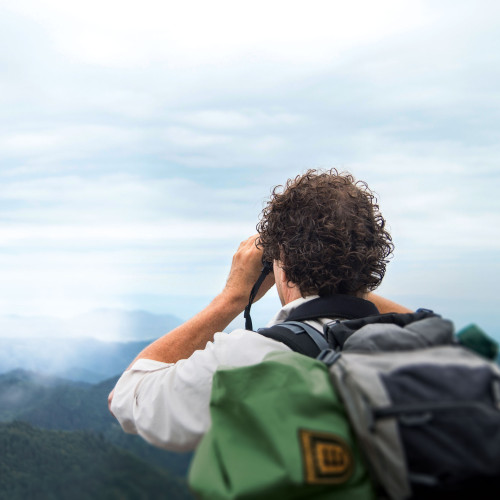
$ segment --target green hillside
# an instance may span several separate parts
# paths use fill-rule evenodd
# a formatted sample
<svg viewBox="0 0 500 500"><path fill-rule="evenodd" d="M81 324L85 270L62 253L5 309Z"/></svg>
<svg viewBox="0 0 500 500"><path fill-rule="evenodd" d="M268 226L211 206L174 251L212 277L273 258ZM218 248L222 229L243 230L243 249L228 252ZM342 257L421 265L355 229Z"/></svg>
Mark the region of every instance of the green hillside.
<svg viewBox="0 0 500 500"><path fill-rule="evenodd" d="M53 431L37 429L26 423L14 422L0 425L0 498L12 500L100 500L145 500L166 499L179 500L192 498L188 491L185 482L166 471L153 467L129 453L119 449L108 443L101 435L81 431L77 432Z"/></svg>
<svg viewBox="0 0 500 500"><path fill-rule="evenodd" d="M83 430L100 434L109 442L120 448L127 450L153 465L162 467L180 476L185 476L191 458L191 454L182 454L170 452L153 447L139 437L125 434L115 419L110 414L107 407L107 396L115 384L117 377L92 386L54 378L41 378L35 374L20 370L0 375L0 421L7 422L14 420L26 422L43 429L72 431Z"/></svg>

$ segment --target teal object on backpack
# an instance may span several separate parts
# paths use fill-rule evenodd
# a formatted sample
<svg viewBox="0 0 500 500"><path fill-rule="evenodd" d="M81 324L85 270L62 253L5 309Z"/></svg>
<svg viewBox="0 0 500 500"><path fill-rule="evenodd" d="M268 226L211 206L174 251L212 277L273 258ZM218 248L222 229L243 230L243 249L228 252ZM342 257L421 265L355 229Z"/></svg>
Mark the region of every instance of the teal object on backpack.
<svg viewBox="0 0 500 500"><path fill-rule="evenodd" d="M344 408L331 384L327 367L319 361L294 353L275 352L267 356L264 362L247 367L222 369L215 374L210 405L212 426L201 442L194 456L189 475L189 485L200 498L214 500L239 499L306 499L365 500L375 498L374 490Z"/></svg>
<svg viewBox="0 0 500 500"><path fill-rule="evenodd" d="M498 356L499 347L498 343L484 332L480 327L475 324L471 324L457 332L457 338L462 345L470 349L488 359L495 361Z"/></svg>

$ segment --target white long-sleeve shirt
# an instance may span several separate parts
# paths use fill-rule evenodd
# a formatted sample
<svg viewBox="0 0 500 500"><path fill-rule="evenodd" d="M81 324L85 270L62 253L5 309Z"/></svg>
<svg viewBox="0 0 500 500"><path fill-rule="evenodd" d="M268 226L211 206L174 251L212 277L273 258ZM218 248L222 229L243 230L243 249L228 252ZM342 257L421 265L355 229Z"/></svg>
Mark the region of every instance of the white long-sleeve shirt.
<svg viewBox="0 0 500 500"><path fill-rule="evenodd" d="M229 334L220 332L215 334L213 342L208 342L205 349L196 351L187 359L180 360L176 363L167 363L146 359L139 359L121 377L115 387L111 410L120 423L125 432L138 434L155 446L171 450L184 451L194 449L211 424L209 406L213 376L218 367L236 367L252 365L261 362L269 352L290 350L286 345L249 330L237 329ZM305 298L300 298L284 306L269 323L267 327L282 322L300 305L318 296L312 296Z"/></svg>

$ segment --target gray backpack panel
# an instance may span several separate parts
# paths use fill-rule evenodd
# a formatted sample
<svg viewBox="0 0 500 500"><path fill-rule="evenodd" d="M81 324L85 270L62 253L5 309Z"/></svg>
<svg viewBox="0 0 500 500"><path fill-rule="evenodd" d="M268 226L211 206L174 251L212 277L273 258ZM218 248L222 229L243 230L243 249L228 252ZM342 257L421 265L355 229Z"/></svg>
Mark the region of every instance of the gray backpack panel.
<svg viewBox="0 0 500 500"><path fill-rule="evenodd" d="M403 328L395 324L369 324L361 328L347 339L342 348L343 352L349 351L372 352L385 351L383 352L409 350L418 349L441 345L451 345L454 341L454 330L453 323L436 316L423 319L407 325Z"/></svg>
<svg viewBox="0 0 500 500"><path fill-rule="evenodd" d="M477 484L500 486L500 369L495 365L457 345L451 345L452 324L437 317L420 320L406 327L384 324L366 325L348 338L344 345L344 352L335 356L334 364L330 368L331 380L343 399L351 421L376 479L391 499L422 498L460 498L459 492L469 495L479 491Z"/></svg>

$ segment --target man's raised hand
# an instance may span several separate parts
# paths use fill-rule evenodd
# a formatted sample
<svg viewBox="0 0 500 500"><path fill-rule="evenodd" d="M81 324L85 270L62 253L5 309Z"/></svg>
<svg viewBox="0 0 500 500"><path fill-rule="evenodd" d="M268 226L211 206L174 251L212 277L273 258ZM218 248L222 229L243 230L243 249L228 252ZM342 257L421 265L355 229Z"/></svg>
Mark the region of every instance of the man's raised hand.
<svg viewBox="0 0 500 500"><path fill-rule="evenodd" d="M258 233L242 242L233 257L231 268L223 293L228 294L235 299L240 300L244 302L248 301L251 290L258 278L262 269L262 250L255 245L258 238ZM261 286L257 295L255 301L259 300L274 284L274 276L272 271L266 278Z"/></svg>

